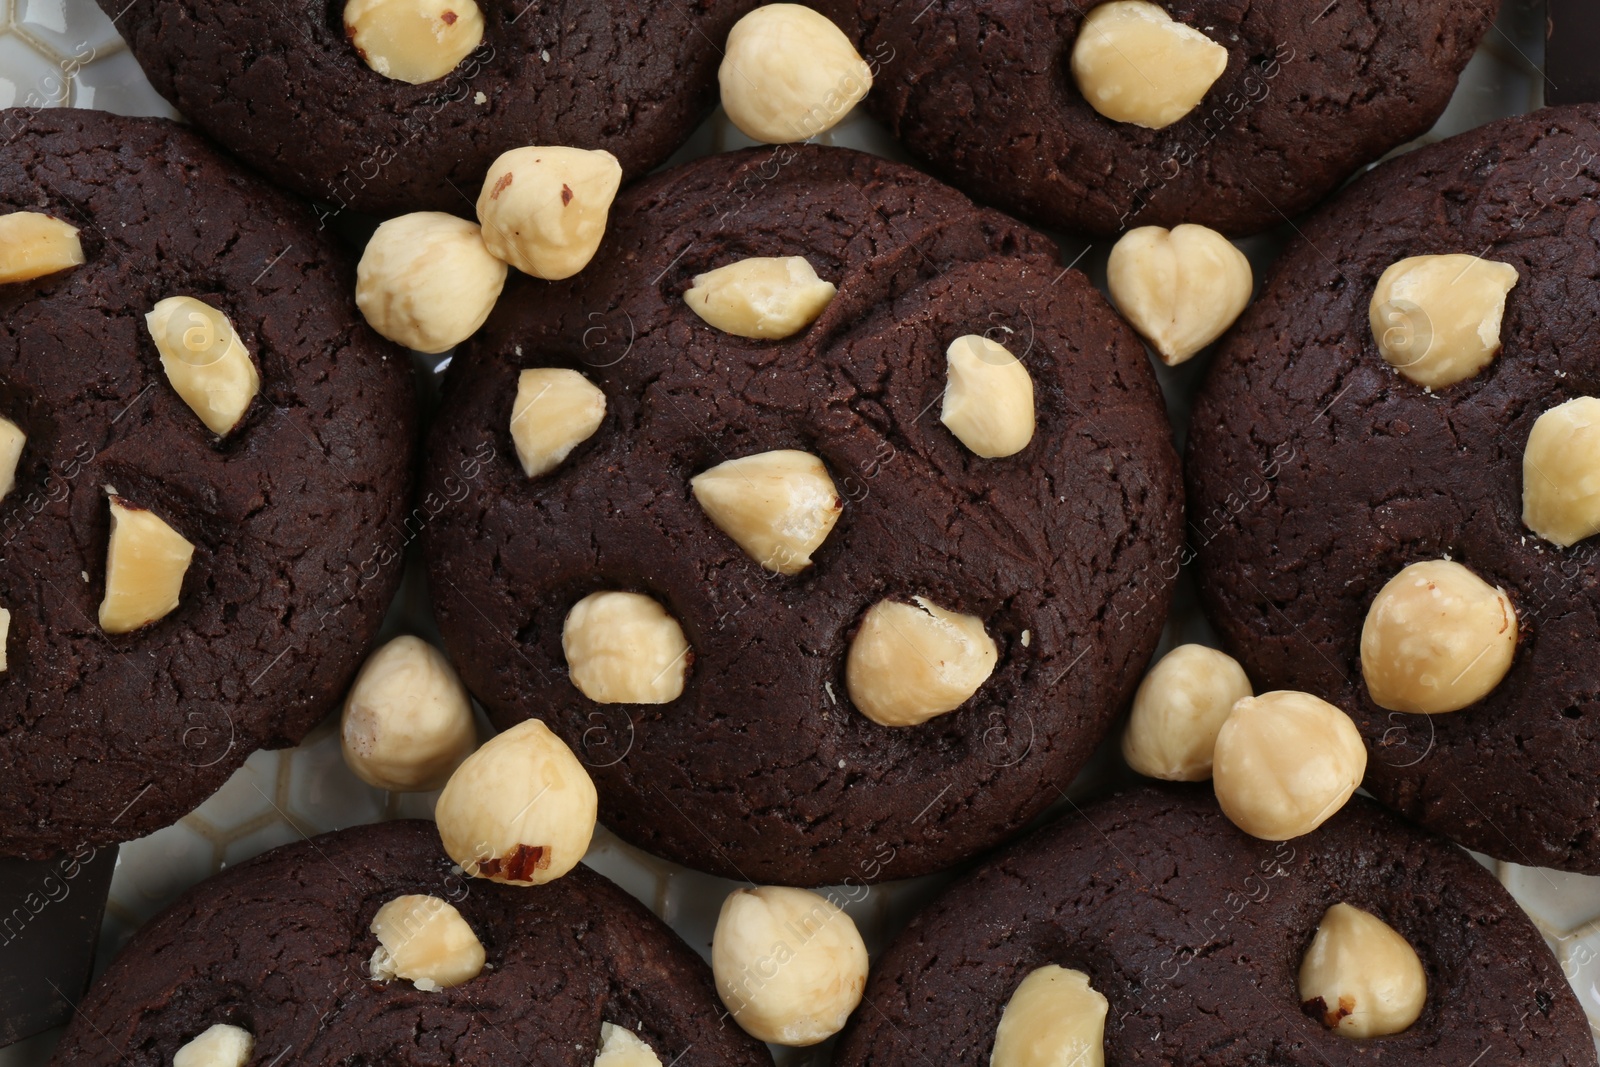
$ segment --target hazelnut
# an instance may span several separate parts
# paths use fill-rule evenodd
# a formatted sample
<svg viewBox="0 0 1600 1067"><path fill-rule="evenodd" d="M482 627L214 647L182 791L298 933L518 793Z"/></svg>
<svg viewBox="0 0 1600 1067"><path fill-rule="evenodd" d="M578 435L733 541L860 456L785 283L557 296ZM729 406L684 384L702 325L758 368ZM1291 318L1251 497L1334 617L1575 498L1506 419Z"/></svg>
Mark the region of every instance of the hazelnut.
<svg viewBox="0 0 1600 1067"><path fill-rule="evenodd" d="M982 458L1002 458L1019 452L1030 442L1035 426L1033 383L1026 369L1007 348L982 336L969 334L957 338L946 350L948 381L943 399L940 421L972 452Z"/></svg>
<svg viewBox="0 0 1600 1067"><path fill-rule="evenodd" d="M214 1024L177 1050L173 1057L173 1067L244 1067L254 1052L254 1037L247 1031L232 1024Z"/></svg>
<svg viewBox="0 0 1600 1067"><path fill-rule="evenodd" d="M737 1023L748 1033L761 1040L789 1046L813 1045L837 1033L861 1000L868 974L868 953L852 919L828 899L806 889L764 886L734 890L724 901L715 928L712 949L712 966L719 996Z"/></svg>
<svg viewBox="0 0 1600 1067"><path fill-rule="evenodd" d="M1600 398L1584 396L1571 400L1543 413L1534 423L1524 452L1523 475L1523 521L1533 532L1564 548L1600 532Z"/></svg>
<svg viewBox="0 0 1600 1067"><path fill-rule="evenodd" d="M0 417L0 499L4 498L15 487L17 471L26 436L19 426L10 420Z"/></svg>
<svg viewBox="0 0 1600 1067"><path fill-rule="evenodd" d="M835 285L820 279L806 258L796 257L748 257L696 276L684 296L685 302L704 322L728 334L753 339L784 339L805 329L822 313L837 292Z"/></svg>
<svg viewBox="0 0 1600 1067"><path fill-rule="evenodd" d="M1386 583L1372 603L1363 626L1360 647L1362 673L1373 702L1390 711L1429 714L1460 710L1483 698L1499 684L1511 666L1518 638L1518 617L1506 593L1484 582L1463 565L1445 559L1411 563Z"/></svg>
<svg viewBox="0 0 1600 1067"><path fill-rule="evenodd" d="M0 284L28 281L81 265L86 262L77 228L44 214L30 211L18 211L0 215Z"/></svg>
<svg viewBox="0 0 1600 1067"><path fill-rule="evenodd" d="M1465 254L1414 256L1391 265L1380 277L1369 307L1370 326L1382 357L1408 379L1427 388L1440 388L1472 377L1491 361L1501 347L1500 331L1508 295L1520 278L1515 267Z"/></svg>
<svg viewBox="0 0 1600 1067"><path fill-rule="evenodd" d="M500 155L490 167L476 206L488 251L527 274L547 280L563 280L581 271L594 256L604 236L611 206L623 178L620 164L608 151L549 146L517 148Z"/></svg>
<svg viewBox="0 0 1600 1067"><path fill-rule="evenodd" d="M1098 113L1112 120L1157 130L1170 126L1192 111L1226 70L1229 59L1228 50L1199 31L1173 19L1162 7L1144 0L1115 0L1093 7L1081 23L1071 56L1071 70L1082 96Z"/></svg>
<svg viewBox="0 0 1600 1067"><path fill-rule="evenodd" d="M609 1022L602 1022L600 1042L593 1067L661 1067L661 1059L650 1046L632 1031Z"/></svg>
<svg viewBox="0 0 1600 1067"><path fill-rule="evenodd" d="M194 553L194 545L153 513L112 494L109 499L111 525L107 555L106 587L98 612L100 625L106 633L119 634L134 631L167 615L178 606L183 579Z"/></svg>
<svg viewBox="0 0 1600 1067"><path fill-rule="evenodd" d="M255 364L226 314L191 296L163 298L146 316L147 329L159 353L163 370L174 390L213 433L225 436L239 423L259 390L260 380Z"/></svg>
<svg viewBox="0 0 1600 1067"><path fill-rule="evenodd" d="M1254 694L1243 668L1227 654L1195 643L1175 647L1150 670L1136 692L1129 721L1120 744L1128 764L1140 774L1169 781L1202 781L1211 777L1214 746L1219 730L1237 701Z"/></svg>
<svg viewBox="0 0 1600 1067"><path fill-rule="evenodd" d="M756 8L738 21L730 32L718 75L722 103L729 119L739 130L756 141L777 144L807 140L833 127L867 94L872 84L872 71L839 28L819 12L799 4L775 3Z"/></svg>
<svg viewBox="0 0 1600 1067"><path fill-rule="evenodd" d="M1051 964L1030 971L1008 1000L997 1028L989 1067L1104 1067L1104 1027L1109 1005L1106 998L1091 986L1088 974Z"/></svg>
<svg viewBox="0 0 1600 1067"><path fill-rule="evenodd" d="M376 913L369 927L380 943L369 963L370 976L375 980L388 981L398 978L411 981L418 990L429 991L460 985L479 975L487 959L483 945L455 906L432 895L401 895L385 903Z"/></svg>
<svg viewBox="0 0 1600 1067"><path fill-rule="evenodd" d="M1154 226L1137 228L1125 234L1113 247L1107 265L1108 288L1118 310L1169 367L1181 364L1223 335L1249 304L1254 280L1248 259L1220 233L1199 225L1181 224L1170 231Z"/></svg>
<svg viewBox="0 0 1600 1067"><path fill-rule="evenodd" d="M690 479L693 496L716 526L768 570L789 576L800 572L812 564L811 556L830 534L842 510L843 503L820 457L797 450L776 450L725 461Z"/></svg>
<svg viewBox="0 0 1600 1067"><path fill-rule="evenodd" d="M572 683L589 699L598 703L663 704L676 699L683 690L692 652L679 624L653 597L627 592L598 592L585 597L572 607L563 623L562 644Z"/></svg>
<svg viewBox="0 0 1600 1067"><path fill-rule="evenodd" d="M864 616L849 649L846 670L847 689L852 702L865 716L884 726L912 726L955 709L972 696L994 670L999 652L978 617L951 612L920 596L911 604L885 599L873 605Z"/></svg>
<svg viewBox="0 0 1600 1067"><path fill-rule="evenodd" d="M1217 799L1226 816L1249 835L1268 840L1287 840L1313 831L1346 803L1363 778L1367 754L1355 724L1344 711L1308 693L1276 691L1237 701L1218 732L1214 753L1213 780Z"/></svg>
<svg viewBox="0 0 1600 1067"><path fill-rule="evenodd" d="M1306 1010L1342 1036L1352 1038L1376 1037L1403 1032L1418 1019L1426 999L1426 975L1416 951L1396 930L1372 914L1342 902L1328 908L1303 959L1298 977L1299 995Z"/></svg>
<svg viewBox="0 0 1600 1067"><path fill-rule="evenodd" d="M526 475L530 478L545 474L559 466L576 447L595 433L603 421L606 410L606 395L577 371L561 368L533 368L520 372L510 427L516 453Z"/></svg>
<svg viewBox="0 0 1600 1067"><path fill-rule="evenodd" d="M369 241L357 268L356 303L369 325L383 337L416 351L437 355L470 337L485 322L502 290L507 274L507 265L488 251L479 225L443 212L416 212L382 222Z"/></svg>
<svg viewBox="0 0 1600 1067"><path fill-rule="evenodd" d="M485 20L475 0L347 0L343 17L346 34L367 65L380 75L415 85L442 79L483 42Z"/></svg>
<svg viewBox="0 0 1600 1067"><path fill-rule="evenodd" d="M0 674L8 670L8 660L7 655L9 640L9 633L11 621L11 613L9 609L0 608Z"/></svg>
<svg viewBox="0 0 1600 1067"><path fill-rule="evenodd" d="M475 747L475 729L469 697L449 662L435 647L409 634L390 641L368 658L344 702L341 724L341 745L345 763L361 780L389 791L427 791L439 788Z"/></svg>
<svg viewBox="0 0 1600 1067"><path fill-rule="evenodd" d="M507 884L532 885L549 882L573 869L587 850L596 821L597 795L592 780L569 748L538 719L529 719L487 741L454 771L437 802L435 818L445 850L469 875Z"/></svg>

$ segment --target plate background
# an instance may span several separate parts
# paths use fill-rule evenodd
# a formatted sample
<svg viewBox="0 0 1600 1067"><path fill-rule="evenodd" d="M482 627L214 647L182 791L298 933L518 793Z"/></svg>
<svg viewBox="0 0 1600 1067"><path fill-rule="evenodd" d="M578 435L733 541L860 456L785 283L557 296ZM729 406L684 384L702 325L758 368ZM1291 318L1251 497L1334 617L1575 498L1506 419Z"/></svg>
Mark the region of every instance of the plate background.
<svg viewBox="0 0 1600 1067"><path fill-rule="evenodd" d="M138 927L193 883L259 852L319 832L394 817L430 817L437 794L391 794L366 786L346 770L339 753L336 713L294 750L255 753L216 795L179 823L121 847L100 940L98 966L102 968ZM79 106L135 115L178 116L150 87L107 16L90 0L0 0L0 106ZM1544 6L1541 0L1504 0L1502 15L1469 66L1447 111L1432 131L1400 152L1542 104ZM1555 950L1600 1042L1600 880L1480 858L1527 910ZM585 862L615 880L673 926L694 948L707 956L719 903L736 883L700 874L639 852L600 828ZM848 908L874 954L948 876L931 877L875 887ZM423 576L414 557L385 626L385 637L406 632L435 637ZM1205 354L1179 369L1157 366L1180 443L1186 430L1189 399L1208 361ZM904 159L880 127L857 112L818 140ZM1211 641L1186 576L1159 652L1184 641ZM750 144L718 111L675 156L673 162ZM1124 773L1113 750L1105 748L1069 791L1076 797L1093 793ZM0 1067L45 1065L57 1037L48 1033L0 1052ZM1108 246L1064 239L1064 262L1078 261L1102 287ZM1260 277L1292 230L1286 225L1280 232L1240 242ZM828 1044L808 1050L777 1050L784 1067L827 1063ZM441 369L449 360L418 358L424 372Z"/></svg>

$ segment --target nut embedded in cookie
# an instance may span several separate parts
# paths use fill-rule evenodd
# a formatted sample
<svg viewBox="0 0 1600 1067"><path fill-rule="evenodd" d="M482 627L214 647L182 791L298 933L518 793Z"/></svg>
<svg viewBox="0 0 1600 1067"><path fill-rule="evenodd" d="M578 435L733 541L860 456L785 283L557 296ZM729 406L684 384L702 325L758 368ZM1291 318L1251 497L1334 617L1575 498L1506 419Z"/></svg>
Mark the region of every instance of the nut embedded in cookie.
<svg viewBox="0 0 1600 1067"><path fill-rule="evenodd" d="M180 296L161 299L146 316L147 329L160 355L161 365L173 389L213 433L225 436L237 426L259 390L260 380L255 364L226 314L193 297Z"/></svg>
<svg viewBox="0 0 1600 1067"><path fill-rule="evenodd" d="M29 211L16 211L0 216L0 285L37 279L86 263L77 228L45 214Z"/></svg>
<svg viewBox="0 0 1600 1067"><path fill-rule="evenodd" d="M593 1067L662 1067L660 1059L652 1047L630 1029L608 1022L602 1022L600 1042L594 1062Z"/></svg>
<svg viewBox="0 0 1600 1067"><path fill-rule="evenodd" d="M740 19L730 31L718 75L722 103L730 121L753 140L774 144L805 141L833 127L870 91L873 78L871 67L860 56L844 33L824 15L804 5L774 2L757 8Z"/></svg>
<svg viewBox="0 0 1600 1067"><path fill-rule="evenodd" d="M1135 694L1131 714L1121 741L1122 754L1134 771L1153 778L1175 781L1204 781L1211 776L1216 737L1236 701L1254 695L1250 681L1237 661L1223 652L1196 644L1185 644L1170 651L1146 675Z"/></svg>
<svg viewBox="0 0 1600 1067"><path fill-rule="evenodd" d="M830 534L842 511L843 502L820 457L802 451L781 449L725 461L690 479L692 494L714 524L766 569L784 575L795 575L813 564L811 557Z"/></svg>
<svg viewBox="0 0 1600 1067"><path fill-rule="evenodd" d="M0 501L16 486L16 473L26 438L24 431L14 422L4 417L0 417Z"/></svg>
<svg viewBox="0 0 1600 1067"><path fill-rule="evenodd" d="M1518 640L1518 615L1508 596L1458 562L1431 559L1406 566L1380 590L1369 609L1362 630L1360 648L1362 674L1370 697L1378 706L1393 711L1428 714L1458 711L1489 695L1511 668Z"/></svg>
<svg viewBox="0 0 1600 1067"><path fill-rule="evenodd" d="M1071 56L1071 69L1081 94L1098 113L1112 120L1157 130L1170 126L1193 110L1228 67L1228 50L1198 30L1173 19L1162 6L1142 0L1115 0L1092 8L1081 23Z"/></svg>
<svg viewBox="0 0 1600 1067"><path fill-rule="evenodd" d="M1427 388L1440 388L1476 376L1501 350L1501 327L1508 296L1519 280L1518 271L1511 265L1462 254L1413 256L1393 264L1382 273L1369 306L1370 327L1382 357L1408 379Z"/></svg>
<svg viewBox="0 0 1600 1067"><path fill-rule="evenodd" d="M1307 693L1275 691L1237 701L1218 733L1213 760L1213 788L1224 814L1244 832L1269 841L1287 840L1311 832L1343 807L1363 779L1368 754L1356 725L1342 709Z"/></svg>
<svg viewBox="0 0 1600 1067"><path fill-rule="evenodd" d="M1035 427L1034 393L1032 380L1024 366L1006 347L984 337L970 334L956 338L946 351L948 381L939 420L971 451L981 458L1003 458L1020 452L1031 441Z"/></svg>
<svg viewBox="0 0 1600 1067"><path fill-rule="evenodd" d="M595 433L603 421L606 410L606 395L579 372L563 368L531 368L520 372L510 425L515 450L526 476L530 478L546 474L559 466L576 447Z"/></svg>
<svg viewBox="0 0 1600 1067"><path fill-rule="evenodd" d="M805 330L831 302L837 291L833 283L821 280L805 257L749 257L695 276L684 296L685 303L707 324L732 335L754 339L783 339Z"/></svg>
<svg viewBox="0 0 1600 1067"><path fill-rule="evenodd" d="M378 909L369 927L380 943L369 961L369 973L374 980L389 981L397 978L410 981L419 991L430 992L462 984L478 976L487 960L484 946L458 909L450 903L432 895L408 894L393 898Z"/></svg>
<svg viewBox="0 0 1600 1067"><path fill-rule="evenodd" d="M218 1023L209 1027L176 1051L173 1057L173 1067L244 1067L254 1052L254 1036L248 1031L235 1025Z"/></svg>
<svg viewBox="0 0 1600 1067"><path fill-rule="evenodd" d="M1120 314L1149 342L1167 366L1180 365L1225 333L1249 303L1254 280L1248 259L1220 233L1199 225L1182 224L1169 231L1159 227L1142 227L1126 233L1113 247L1107 265L1108 290Z"/></svg>
<svg viewBox="0 0 1600 1067"><path fill-rule="evenodd" d="M562 280L580 272L593 258L605 234L610 208L621 183L622 169L611 152L555 146L529 146L502 153L489 168L476 207L488 251L526 274L548 280Z"/></svg>
<svg viewBox="0 0 1600 1067"><path fill-rule="evenodd" d="M422 84L445 77L483 42L484 18L475 0L348 0L342 13L346 35L367 65L382 76L412 84Z"/></svg>
<svg viewBox="0 0 1600 1067"><path fill-rule="evenodd" d="M1368 912L1341 901L1327 910L1302 961L1297 985L1304 1010L1346 1038L1368 1038L1400 1033L1410 1027L1420 1015L1426 1000L1426 975L1415 949L1392 926Z"/></svg>
<svg viewBox="0 0 1600 1067"><path fill-rule="evenodd" d="M1586 396L1573 399L1544 412L1535 422L1525 448L1523 468L1523 523L1540 536L1564 548L1600 532L1600 398Z"/></svg>
<svg viewBox="0 0 1600 1067"><path fill-rule="evenodd" d="M369 240L357 268L356 303L369 325L386 339L427 354L439 354L467 339L486 321L504 286L508 266L487 249L479 225L443 212L416 212L382 222Z"/></svg>
<svg viewBox="0 0 1600 1067"><path fill-rule="evenodd" d="M106 633L117 634L132 632L167 615L178 606L183 579L194 553L194 545L153 513L113 494L109 498L111 522L108 546L105 593L98 612L100 626Z"/></svg>
<svg viewBox="0 0 1600 1067"><path fill-rule="evenodd" d="M845 675L850 699L864 715L885 727L915 726L955 709L974 695L994 670L998 657L997 646L978 617L947 610L918 595L911 604L885 599L873 605L866 613L849 648Z"/></svg>
<svg viewBox="0 0 1600 1067"><path fill-rule="evenodd" d="M1087 973L1050 964L1031 970L1006 1002L995 1036L989 1067L1101 1067L1104 1063L1104 1027L1109 1005L1105 996L1093 988Z"/></svg>
<svg viewBox="0 0 1600 1067"><path fill-rule="evenodd" d="M388 642L368 658L344 702L341 719L341 748L346 765L366 783L389 791L426 791L441 787L455 768L474 750L476 733L469 697L449 662L435 647L412 635L403 635Z"/></svg>

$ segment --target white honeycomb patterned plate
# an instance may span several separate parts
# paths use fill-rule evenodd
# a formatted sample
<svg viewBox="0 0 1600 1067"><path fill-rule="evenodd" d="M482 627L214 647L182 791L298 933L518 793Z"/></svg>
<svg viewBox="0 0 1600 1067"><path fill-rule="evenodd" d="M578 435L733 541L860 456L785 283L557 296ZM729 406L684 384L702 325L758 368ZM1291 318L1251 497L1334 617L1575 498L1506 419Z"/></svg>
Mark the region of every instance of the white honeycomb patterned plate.
<svg viewBox="0 0 1600 1067"><path fill-rule="evenodd" d="M389 794L362 784L342 765L335 722L330 719L293 750L255 753L215 796L175 825L121 847L100 942L98 965L102 968L137 928L189 886L233 863L311 834L389 818L431 816L435 794ZM178 116L145 81L113 24L92 0L0 0L0 107L78 106L139 115ZM1450 107L1423 144L1510 114L1523 113L1542 104L1543 3L1539 0L1504 0L1502 16L1466 72ZM1479 858L1525 907L1556 953L1600 1040L1600 880ZM686 870L628 846L601 828L585 862L610 877L670 923L702 954L707 954L719 904L734 883ZM942 883L934 877L849 892L847 907L874 953ZM422 578L413 560L386 626L385 637L404 631L435 637ZM882 130L857 112L823 139L895 158L901 155ZM1162 647L1211 637L1190 587L1181 589ZM1203 359L1174 370L1157 365L1180 436ZM749 144L718 113L688 143L674 161ZM0 1052L0 1067L45 1065L58 1035L46 1034ZM1106 248L1064 241L1065 253L1103 284ZM1242 242L1259 274L1281 246L1281 237L1269 236ZM827 1063L827 1045L811 1050L779 1050L783 1067ZM1114 768L1108 753L1073 788L1085 792Z"/></svg>

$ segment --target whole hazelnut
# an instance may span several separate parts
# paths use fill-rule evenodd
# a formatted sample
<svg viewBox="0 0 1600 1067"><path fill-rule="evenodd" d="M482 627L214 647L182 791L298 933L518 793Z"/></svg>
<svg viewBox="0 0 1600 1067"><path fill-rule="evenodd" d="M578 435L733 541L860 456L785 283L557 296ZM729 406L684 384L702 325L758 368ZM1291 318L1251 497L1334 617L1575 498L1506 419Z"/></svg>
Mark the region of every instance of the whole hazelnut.
<svg viewBox="0 0 1600 1067"><path fill-rule="evenodd" d="M1114 0L1092 7L1082 21L1071 55L1071 70L1080 92L1091 107L1107 118L1152 129L1166 128L1193 111L1228 67L1228 50L1196 29L1172 19L1164 8L1144 0Z"/></svg>
<svg viewBox="0 0 1600 1067"><path fill-rule="evenodd" d="M43 213L28 211L16 211L0 215L0 285L32 280L81 265L86 261L77 228Z"/></svg>
<svg viewBox="0 0 1600 1067"><path fill-rule="evenodd" d="M1523 468L1523 523L1538 535L1564 548L1600 532L1600 398L1586 396L1573 399L1544 412L1535 422L1525 448Z"/></svg>
<svg viewBox="0 0 1600 1067"><path fill-rule="evenodd" d="M919 595L911 604L885 599L873 605L864 616L849 649L846 668L847 689L852 702L865 716L884 726L913 726L956 709L973 695L993 671L998 659L997 647L978 617L949 611Z"/></svg>
<svg viewBox="0 0 1600 1067"><path fill-rule="evenodd" d="M457 908L448 902L430 895L408 894L389 900L376 913L369 927L380 943L369 962L370 977L385 982L396 978L411 981L417 989L429 992L466 983L480 974L486 961L485 948Z"/></svg>
<svg viewBox="0 0 1600 1067"><path fill-rule="evenodd" d="M1202 781L1210 778L1217 734L1236 702L1254 693L1243 668L1228 654L1196 644L1186 644L1173 649L1150 670L1136 691L1128 724L1122 737L1121 749L1130 766L1140 774L1169 781Z"/></svg>
<svg viewBox="0 0 1600 1067"><path fill-rule="evenodd" d="M724 901L715 929L712 948L712 965L719 996L737 1023L747 1032L761 1040L789 1046L814 1045L839 1031L860 1001L868 974L868 954L852 919L825 897L804 889L766 886L734 890Z"/></svg>
<svg viewBox="0 0 1600 1067"><path fill-rule="evenodd" d="M483 15L475 0L347 0L342 17L347 37L370 68L385 77L413 84L422 84L445 77L482 43L485 25Z"/></svg>
<svg viewBox="0 0 1600 1067"><path fill-rule="evenodd" d="M597 794L591 779L571 750L538 719L529 719L492 738L464 761L451 776L437 802L435 818L445 851L470 875L508 884L533 885L549 882L571 870L586 853L597 818Z"/></svg>
<svg viewBox="0 0 1600 1067"><path fill-rule="evenodd" d="M820 279L807 259L797 256L785 257L748 257L695 276L683 299L691 310L713 327L731 335L754 339L784 339L806 329L822 312L838 292L832 283Z"/></svg>
<svg viewBox="0 0 1600 1067"><path fill-rule="evenodd" d="M1213 785L1223 813L1247 834L1267 840L1284 841L1311 832L1343 807L1362 780L1368 755L1355 724L1344 711L1308 693L1276 691L1238 700L1219 731L1214 751Z"/></svg>
<svg viewBox="0 0 1600 1067"><path fill-rule="evenodd" d="M530 276L551 280L565 279L581 271L594 256L605 234L609 212L623 176L619 162L607 151L554 146L533 146L514 149L499 156L489 169L476 206L485 244L491 253Z"/></svg>
<svg viewBox="0 0 1600 1067"><path fill-rule="evenodd" d="M678 622L653 598L637 593L607 591L588 595L571 608L563 624L562 643L571 681L587 698L598 703L664 704L676 699L682 693L693 654Z"/></svg>
<svg viewBox="0 0 1600 1067"><path fill-rule="evenodd" d="M1460 710L1488 695L1508 673L1515 654L1519 631L1516 612L1505 592L1489 585L1462 564L1447 560L1430 560L1407 565L1379 591L1367 613L1361 636L1361 669L1369 694L1376 705L1392 711L1431 714Z"/></svg>
<svg viewBox="0 0 1600 1067"><path fill-rule="evenodd" d="M163 299L146 316L147 328L158 351L165 376L181 398L212 432L224 436L237 426L259 390L260 380L256 367L230 320L220 311L195 298L182 296Z"/></svg>
<svg viewBox="0 0 1600 1067"><path fill-rule="evenodd" d="M394 791L427 791L441 787L453 771L475 748L475 729L469 696L450 664L438 650L415 636L405 635L388 642L366 660L345 701L341 721L341 745L345 763L359 778L378 788Z"/></svg>
<svg viewBox="0 0 1600 1067"><path fill-rule="evenodd" d="M773 3L756 8L738 21L730 31L718 75L722 103L729 119L741 132L761 143L803 142L833 127L867 94L872 84L872 71L842 31L821 13L799 4Z"/></svg>
<svg viewBox="0 0 1600 1067"><path fill-rule="evenodd" d="M1034 392L1032 380L1024 366L1007 348L982 336L969 334L956 338L946 351L947 379L940 420L974 454L983 458L1002 458L1018 453L1031 441L1035 428Z"/></svg>
<svg viewBox="0 0 1600 1067"><path fill-rule="evenodd" d="M1225 333L1249 303L1254 279L1248 259L1220 233L1199 225L1182 224L1169 231L1152 225L1128 231L1113 247L1107 265L1108 289L1118 310L1169 367L1183 363Z"/></svg>
<svg viewBox="0 0 1600 1067"><path fill-rule="evenodd" d="M510 427L516 453L526 475L531 478L545 474L557 468L577 446L594 434L603 422L606 410L606 394L578 372L564 368L534 368L520 371Z"/></svg>
<svg viewBox="0 0 1600 1067"><path fill-rule="evenodd" d="M1109 1005L1107 999L1091 986L1088 974L1051 964L1034 969L1024 978L1006 1004L996 1031L989 1067L1104 1067L1104 1028Z"/></svg>
<svg viewBox="0 0 1600 1067"><path fill-rule="evenodd" d="M105 593L98 611L100 627L108 634L130 633L167 615L178 606L185 573L193 557L194 545L152 512L112 494L109 498L111 520L107 554Z"/></svg>
<svg viewBox="0 0 1600 1067"><path fill-rule="evenodd" d="M176 1051L173 1058L173 1067L244 1067L253 1053L255 1041L251 1033L234 1024L213 1024Z"/></svg>
<svg viewBox="0 0 1600 1067"><path fill-rule="evenodd" d="M1508 295L1520 278L1515 267L1466 254L1411 256L1392 265L1382 273L1369 306L1370 325L1382 357L1408 379L1427 388L1440 388L1473 377L1496 356L1501 346L1500 331Z"/></svg>
<svg viewBox="0 0 1600 1067"><path fill-rule="evenodd" d="M16 473L27 436L17 424L8 419L0 417L0 501L16 486Z"/></svg>
<svg viewBox="0 0 1600 1067"><path fill-rule="evenodd" d="M843 503L820 457L797 450L775 450L725 461L690 479L692 494L713 523L765 568L784 575L794 575L812 565L811 555L820 547L837 522Z"/></svg>
<svg viewBox="0 0 1600 1067"><path fill-rule="evenodd" d="M1372 914L1342 902L1331 906L1322 918L1299 971L1299 994L1306 1011L1346 1038L1368 1038L1399 1033L1410 1027L1420 1015L1426 1000L1426 976L1417 952L1396 930Z"/></svg>
<svg viewBox="0 0 1600 1067"><path fill-rule="evenodd" d="M441 353L467 339L486 321L502 290L508 272L505 263L489 252L479 225L442 212L416 212L382 222L369 241L357 268L356 304L369 324L382 336L408 348L429 354Z"/></svg>

